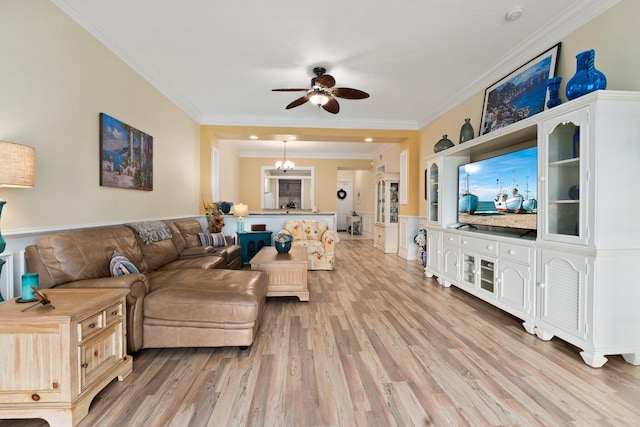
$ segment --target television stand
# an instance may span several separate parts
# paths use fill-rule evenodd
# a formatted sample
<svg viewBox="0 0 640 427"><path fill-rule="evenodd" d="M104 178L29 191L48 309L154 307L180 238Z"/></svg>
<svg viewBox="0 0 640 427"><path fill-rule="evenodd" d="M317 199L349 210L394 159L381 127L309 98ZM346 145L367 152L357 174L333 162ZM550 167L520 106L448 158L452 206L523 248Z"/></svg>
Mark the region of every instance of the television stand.
<svg viewBox="0 0 640 427"><path fill-rule="evenodd" d="M526 230L526 231L518 236L521 238L533 233L536 233L536 230Z"/></svg>
<svg viewBox="0 0 640 427"><path fill-rule="evenodd" d="M471 229L476 229L477 231L477 227L473 225L469 224L460 224L456 226L455 229L460 229L464 227L469 227Z"/></svg>

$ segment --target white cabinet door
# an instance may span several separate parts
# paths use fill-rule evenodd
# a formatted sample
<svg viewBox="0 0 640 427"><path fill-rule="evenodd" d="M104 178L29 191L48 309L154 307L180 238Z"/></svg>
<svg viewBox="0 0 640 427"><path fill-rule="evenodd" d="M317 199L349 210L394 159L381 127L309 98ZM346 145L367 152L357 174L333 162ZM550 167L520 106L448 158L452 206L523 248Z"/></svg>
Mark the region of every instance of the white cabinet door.
<svg viewBox="0 0 640 427"><path fill-rule="evenodd" d="M498 274L499 291L498 296L500 301L508 305L514 309L524 314L531 315L531 308L530 295L532 280L532 273L530 265L523 265L500 259L499 263Z"/></svg>
<svg viewBox="0 0 640 427"><path fill-rule="evenodd" d="M442 273L445 288L451 286L452 282L457 282L459 279L459 266L460 252L458 248L444 246L443 249L443 275Z"/></svg>
<svg viewBox="0 0 640 427"><path fill-rule="evenodd" d="M555 334L576 345L581 343L570 338L574 337L583 340L587 338L588 329L586 312L587 306L587 276L589 261L589 257L570 254L564 252L542 249L538 253L538 317L540 326L536 328L536 333L541 339L550 340Z"/></svg>
<svg viewBox="0 0 640 427"><path fill-rule="evenodd" d="M431 277L434 275L439 277L441 273L442 251L441 237L442 233L438 231L435 231L428 229L426 237L427 242L426 247L426 262L425 273L427 277Z"/></svg>

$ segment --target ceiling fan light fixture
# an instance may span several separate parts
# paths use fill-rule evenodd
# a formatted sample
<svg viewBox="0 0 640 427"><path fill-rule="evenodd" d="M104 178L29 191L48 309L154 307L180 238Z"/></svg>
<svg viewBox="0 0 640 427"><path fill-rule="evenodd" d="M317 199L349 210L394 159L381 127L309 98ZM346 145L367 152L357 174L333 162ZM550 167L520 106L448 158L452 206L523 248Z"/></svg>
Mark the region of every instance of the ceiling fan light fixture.
<svg viewBox="0 0 640 427"><path fill-rule="evenodd" d="M322 106L328 103L330 99L328 95L323 92L319 91L315 91L315 93L309 97L309 101L313 104L318 106Z"/></svg>

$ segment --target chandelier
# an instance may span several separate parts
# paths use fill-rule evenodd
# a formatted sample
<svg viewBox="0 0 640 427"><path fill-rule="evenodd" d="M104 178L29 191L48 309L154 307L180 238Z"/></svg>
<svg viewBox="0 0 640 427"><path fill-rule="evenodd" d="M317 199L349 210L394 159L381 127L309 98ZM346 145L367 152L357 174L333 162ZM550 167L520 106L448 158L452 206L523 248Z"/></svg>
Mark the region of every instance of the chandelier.
<svg viewBox="0 0 640 427"><path fill-rule="evenodd" d="M284 158L281 162L280 160L276 162L275 167L279 170L283 170L285 174L288 170L292 170L295 166L295 164L287 159L286 156L286 141L283 141L284 147Z"/></svg>

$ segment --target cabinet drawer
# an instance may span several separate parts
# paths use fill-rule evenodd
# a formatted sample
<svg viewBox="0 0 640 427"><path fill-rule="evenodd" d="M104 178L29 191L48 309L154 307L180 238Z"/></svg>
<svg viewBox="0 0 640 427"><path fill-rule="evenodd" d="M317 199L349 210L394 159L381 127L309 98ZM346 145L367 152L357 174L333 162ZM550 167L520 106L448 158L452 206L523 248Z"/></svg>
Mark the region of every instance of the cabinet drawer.
<svg viewBox="0 0 640 427"><path fill-rule="evenodd" d="M100 312L78 323L78 340L82 341L94 335L104 328L104 316L102 310Z"/></svg>
<svg viewBox="0 0 640 427"><path fill-rule="evenodd" d="M504 243L500 243L499 248L499 254L501 259L508 260L525 264L531 264L531 248L529 247L523 246Z"/></svg>
<svg viewBox="0 0 640 427"><path fill-rule="evenodd" d="M112 306L105 310L106 320L106 327L114 323L118 322L122 320L124 308L122 304L118 304L113 306Z"/></svg>
<svg viewBox="0 0 640 427"><path fill-rule="evenodd" d="M474 238L465 236L461 238L461 249L472 250L491 255L497 256L498 252L498 244L494 241Z"/></svg>
<svg viewBox="0 0 640 427"><path fill-rule="evenodd" d="M443 233L443 244L448 246L459 247L460 243L460 237L459 235Z"/></svg>

